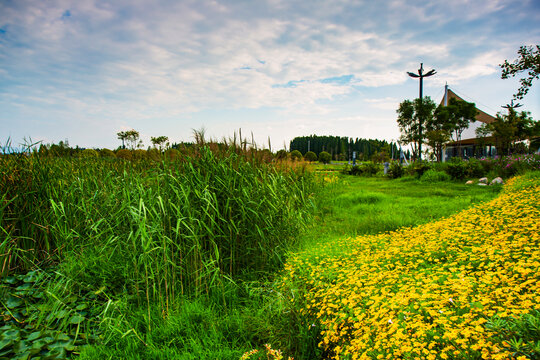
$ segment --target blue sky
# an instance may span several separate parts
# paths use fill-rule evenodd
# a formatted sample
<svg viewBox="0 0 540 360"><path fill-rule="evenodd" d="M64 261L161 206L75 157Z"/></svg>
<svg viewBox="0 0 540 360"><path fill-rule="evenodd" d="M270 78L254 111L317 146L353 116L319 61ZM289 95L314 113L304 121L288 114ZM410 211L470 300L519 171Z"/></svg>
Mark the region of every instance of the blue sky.
<svg viewBox="0 0 540 360"><path fill-rule="evenodd" d="M515 59L520 46L538 44L540 39L540 4L537 0L371 1L316 0L200 1L85 0L81 1L55 0L40 1L0 0L0 143L4 144L9 137L16 146L26 138L47 143L68 139L71 146L116 148L120 143L115 133L133 128L139 131L147 147L151 136L168 135L172 142L192 140L192 129L205 128L208 136L219 139L230 136L239 129L266 147L270 136L273 150L281 148L296 136L315 134L384 139L391 140L399 137L395 111L402 100L416 98L419 82L406 76L407 71L416 71L422 61L425 69L437 69L437 74L424 81L424 94L440 102L445 82L460 95L493 115L509 102L519 86L517 79L501 80L499 63ZM540 84L538 80L521 102L536 120L540 119Z"/></svg>

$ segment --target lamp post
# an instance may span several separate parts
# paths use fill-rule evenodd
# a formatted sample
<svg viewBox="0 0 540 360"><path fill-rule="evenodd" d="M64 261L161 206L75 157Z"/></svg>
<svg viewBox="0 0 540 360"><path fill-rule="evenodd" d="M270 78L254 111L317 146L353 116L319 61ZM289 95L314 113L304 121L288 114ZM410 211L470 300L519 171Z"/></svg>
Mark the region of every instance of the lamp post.
<svg viewBox="0 0 540 360"><path fill-rule="evenodd" d="M421 107L419 117L419 159L422 160L422 115L423 117L422 110L423 88L423 78L431 76L437 72L433 69L424 74L423 64L422 62L418 71L418 75L412 72L407 72L408 76L415 78L419 78L419 95L420 103Z"/></svg>

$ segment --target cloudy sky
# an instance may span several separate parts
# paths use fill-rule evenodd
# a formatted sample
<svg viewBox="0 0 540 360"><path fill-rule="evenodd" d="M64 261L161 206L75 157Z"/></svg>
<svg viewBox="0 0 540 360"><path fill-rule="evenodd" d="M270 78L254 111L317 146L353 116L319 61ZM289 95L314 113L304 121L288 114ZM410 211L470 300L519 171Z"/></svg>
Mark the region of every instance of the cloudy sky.
<svg viewBox="0 0 540 360"><path fill-rule="evenodd" d="M424 94L440 102L446 82L457 93L492 115L507 104L519 86L517 79L501 80L499 64L506 59L515 60L519 46L537 44L540 40L540 3L536 0L455 0L451 1L361 0L240 0L236 1L172 0L157 1L125 0L104 1L94 0L0 0L0 145L10 139L17 145L25 138L48 143L68 139L71 146L116 148L120 143L115 133L133 128L140 132L147 147L151 136L167 135L173 141L192 141L192 129L205 128L207 135L216 138L228 137L240 128L244 135L252 132L257 143L266 145L270 136L273 149L281 148L296 136L313 134L385 139L396 139L399 135L395 111L401 101L418 97L418 81L407 76L406 71L416 71L422 61L426 70L436 68L437 74L424 81ZM522 102L535 119L540 119L540 84L538 80Z"/></svg>

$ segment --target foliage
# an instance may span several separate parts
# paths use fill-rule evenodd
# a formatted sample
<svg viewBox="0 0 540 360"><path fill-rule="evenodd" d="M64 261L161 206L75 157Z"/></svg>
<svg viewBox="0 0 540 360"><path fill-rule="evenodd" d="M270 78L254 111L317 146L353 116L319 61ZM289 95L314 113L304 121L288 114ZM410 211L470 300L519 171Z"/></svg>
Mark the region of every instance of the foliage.
<svg viewBox="0 0 540 360"><path fill-rule="evenodd" d="M0 357L14 359L24 359L36 357L51 359L63 359L81 351L82 347L92 341L96 341L97 337L89 326L93 321L95 326L95 318L98 314L94 306L98 298L94 292L85 292L82 296L67 298L63 301L58 300L58 292L51 288L47 289L46 284L57 282L58 275L51 271L34 270L23 274L12 275L4 278L1 284L2 317L0 331Z"/></svg>
<svg viewBox="0 0 540 360"><path fill-rule="evenodd" d="M451 177L446 172L433 169L430 169L421 175L420 180L426 182L435 182L450 181Z"/></svg>
<svg viewBox="0 0 540 360"><path fill-rule="evenodd" d="M160 153L162 153L169 145L169 140L167 136L160 136L156 137L151 137L151 141L155 148L157 148Z"/></svg>
<svg viewBox="0 0 540 360"><path fill-rule="evenodd" d="M510 154L511 150L517 146L519 141L540 136L540 121L536 121L531 118L529 112L523 111L518 113L512 108L510 108L507 114L498 113L496 119L491 123L482 125L481 127L476 130L477 136L484 137L488 134L492 135L495 140L495 144L500 154Z"/></svg>
<svg viewBox="0 0 540 360"><path fill-rule="evenodd" d="M181 154L179 150L172 148L168 149L164 152L166 160L167 159L173 161L181 158Z"/></svg>
<svg viewBox="0 0 540 360"><path fill-rule="evenodd" d="M147 151L143 149L137 149L132 151L132 159L135 160L142 160L147 158Z"/></svg>
<svg viewBox="0 0 540 360"><path fill-rule="evenodd" d="M304 160L311 162L313 162L317 161L318 158L316 154L312 151L308 151L304 156Z"/></svg>
<svg viewBox="0 0 540 360"><path fill-rule="evenodd" d="M92 149L86 149L81 152L81 156L85 158L95 158L99 157L99 153L96 150Z"/></svg>
<svg viewBox="0 0 540 360"><path fill-rule="evenodd" d="M320 151L318 158L319 162L326 164L330 163L332 159L332 157L330 153L323 151L321 153Z"/></svg>
<svg viewBox="0 0 540 360"><path fill-rule="evenodd" d="M459 157L457 157L450 159L450 160L446 165L446 172L450 175L452 179L460 180L465 178L467 175L467 163Z"/></svg>
<svg viewBox="0 0 540 360"><path fill-rule="evenodd" d="M389 169L387 175L389 178L394 179L400 178L404 175L405 171L401 163L397 162L398 161L394 161L390 163Z"/></svg>
<svg viewBox="0 0 540 360"><path fill-rule="evenodd" d="M132 151L127 149L121 149L117 151L116 156L117 158L125 160L131 160L133 156Z"/></svg>
<svg viewBox="0 0 540 360"><path fill-rule="evenodd" d="M509 63L506 59L503 64L500 64L502 71L501 79L505 79L515 76L520 73L524 72L528 72L528 77L522 78L520 80L521 85L514 97L516 99L522 99L527 94L529 89L532 85L532 80L540 78L540 45L534 46L521 46L518 52L518 58L513 63Z"/></svg>
<svg viewBox="0 0 540 360"><path fill-rule="evenodd" d="M122 140L122 148L125 148L125 144L127 141L128 148L131 150L142 147L142 142L139 138L140 136L139 132L133 129L130 130L124 131L122 131L117 133L118 139Z"/></svg>
<svg viewBox="0 0 540 360"><path fill-rule="evenodd" d="M111 150L106 148L104 148L99 151L100 156L104 158L112 158L116 157L115 153Z"/></svg>
<svg viewBox="0 0 540 360"><path fill-rule="evenodd" d="M287 159L287 155L288 155L287 151L283 149L282 149L276 152L276 159L280 160L284 160Z"/></svg>
<svg viewBox="0 0 540 360"><path fill-rule="evenodd" d="M297 150L294 150L290 152L290 158L294 161L301 160L302 158L303 157L301 152Z"/></svg>
<svg viewBox="0 0 540 360"><path fill-rule="evenodd" d="M526 178L510 181L498 198L445 219L412 228L405 228L389 233L324 242L290 258L286 268L285 289L299 289L298 304L321 330L322 339L319 344L325 358L335 359L404 358L449 359L498 358L503 359L517 357L516 349L526 358L536 356L531 351L538 338L533 332L538 318L540 282L538 270L540 219L540 178L537 174ZM505 325L494 327L489 323L499 318L526 321L528 325L519 325L520 330L508 332Z"/></svg>
<svg viewBox="0 0 540 360"><path fill-rule="evenodd" d="M410 175L415 176L418 178L422 177L423 174L431 168L430 164L428 162L424 161L415 161L409 165L408 169L407 169Z"/></svg>
<svg viewBox="0 0 540 360"><path fill-rule="evenodd" d="M421 130L424 125L423 122L428 123L428 119L432 118L436 105L430 97L426 97L421 100L416 98L415 101L405 100L400 104L397 111L398 117L397 121L401 134L400 140L405 144L411 144L413 159L417 159L420 155L419 152L420 144L424 142L424 134L422 134Z"/></svg>

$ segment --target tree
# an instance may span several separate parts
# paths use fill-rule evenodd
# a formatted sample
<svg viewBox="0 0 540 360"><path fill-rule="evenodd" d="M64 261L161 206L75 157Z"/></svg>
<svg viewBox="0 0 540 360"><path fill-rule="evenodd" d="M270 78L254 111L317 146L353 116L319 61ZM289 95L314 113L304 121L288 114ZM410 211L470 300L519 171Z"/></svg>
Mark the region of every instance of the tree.
<svg viewBox="0 0 540 360"><path fill-rule="evenodd" d="M293 161L302 159L302 153L298 150L293 150L290 154L290 156Z"/></svg>
<svg viewBox="0 0 540 360"><path fill-rule="evenodd" d="M420 142L424 142L424 138L420 136L420 119L422 119L426 122L433 117L433 115L436 105L430 97L426 97L421 100L416 98L415 101L405 100L400 104L398 110L397 109L398 117L397 121L401 134L400 141L406 144L410 144L413 152L413 158L416 159L420 155L418 154Z"/></svg>
<svg viewBox="0 0 540 360"><path fill-rule="evenodd" d="M168 140L169 140L167 136L160 136L156 137L151 137L151 141L153 144L159 151L161 154L167 147L168 149L169 144Z"/></svg>
<svg viewBox="0 0 540 360"><path fill-rule="evenodd" d="M540 121L535 121L530 117L530 113L525 111L518 113L512 108L510 108L508 114L498 113L496 119L491 123L485 124L476 131L477 134L485 136L490 133L494 138L497 149L500 154L509 154L517 145L517 143L523 140L529 140L540 135Z"/></svg>
<svg viewBox="0 0 540 360"><path fill-rule="evenodd" d="M321 151L323 152L319 153L318 160L319 158L319 162L321 162L325 164L327 164L331 162L332 158L331 154L325 151Z"/></svg>
<svg viewBox="0 0 540 360"><path fill-rule="evenodd" d="M122 148L125 149L125 144L127 141L128 147L132 150L142 147L142 140L139 140L139 132L133 129L126 131L122 131L117 133L118 139L122 140Z"/></svg>
<svg viewBox="0 0 540 360"><path fill-rule="evenodd" d="M533 79L538 79L540 76L540 45L534 46L521 46L518 52L518 58L513 63L509 63L506 59L503 64L498 65L502 68L502 73L501 78L504 79L515 76L519 73L528 71L528 77L522 78L520 80L521 85L516 94L514 94L514 99L522 99L527 93L532 84Z"/></svg>
<svg viewBox="0 0 540 360"><path fill-rule="evenodd" d="M438 115L440 119L445 119L444 121L447 125L453 140L458 142L458 152L461 157L461 138L463 131L469 127L470 122L474 121L477 114L477 112L475 104L453 98L451 98L448 105L440 108L438 111Z"/></svg>
<svg viewBox="0 0 540 360"><path fill-rule="evenodd" d="M316 161L317 161L317 155L312 151L308 151L304 156L304 160L311 162Z"/></svg>

